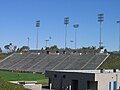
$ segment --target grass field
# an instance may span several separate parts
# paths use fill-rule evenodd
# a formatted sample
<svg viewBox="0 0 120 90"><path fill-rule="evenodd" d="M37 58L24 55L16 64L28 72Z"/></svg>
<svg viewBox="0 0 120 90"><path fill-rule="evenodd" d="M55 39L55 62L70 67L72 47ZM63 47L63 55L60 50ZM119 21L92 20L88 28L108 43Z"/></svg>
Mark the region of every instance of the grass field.
<svg viewBox="0 0 120 90"><path fill-rule="evenodd" d="M36 81L41 84L46 85L48 84L48 79L44 76L46 75L39 74L25 73L14 72L0 71L0 78L5 79L3 80L14 81ZM4 59L5 58L11 54L5 54L1 53L0 56L0 61ZM0 88L0 90L1 90L1 89Z"/></svg>
<svg viewBox="0 0 120 90"><path fill-rule="evenodd" d="M120 69L120 54L110 54L110 55L106 61L98 68L100 69Z"/></svg>
<svg viewBox="0 0 120 90"><path fill-rule="evenodd" d="M38 74L26 73L13 72L1 71L0 72L0 78L10 81L36 81L41 84L46 85L48 84L48 78L44 77L46 76L42 74Z"/></svg>
<svg viewBox="0 0 120 90"><path fill-rule="evenodd" d="M25 89L23 86L10 83L6 80L0 78L0 90L27 90L29 89Z"/></svg>
<svg viewBox="0 0 120 90"><path fill-rule="evenodd" d="M37 83L39 83L43 85L44 87L44 85L48 85L48 79L44 76L46 75L39 74L25 73L14 72L0 71L0 90L29 90L24 88L24 87L20 85L16 85L8 82L9 81L37 81ZM11 54L0 54L0 61L4 59L5 58Z"/></svg>

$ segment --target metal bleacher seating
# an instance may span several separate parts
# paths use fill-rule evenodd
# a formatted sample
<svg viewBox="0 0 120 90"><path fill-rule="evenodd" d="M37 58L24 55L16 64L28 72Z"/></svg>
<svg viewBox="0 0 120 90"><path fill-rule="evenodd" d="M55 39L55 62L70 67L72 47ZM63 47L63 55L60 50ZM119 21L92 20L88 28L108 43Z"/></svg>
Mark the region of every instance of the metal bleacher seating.
<svg viewBox="0 0 120 90"><path fill-rule="evenodd" d="M1 62L0 63L0 69L13 70L25 71L38 72L44 73L46 69L47 70L82 70L80 69L85 70L92 70L96 69L107 56L106 54L94 54L86 53L88 54L72 53L63 54L61 53L62 54L54 53L47 54L45 53L35 53L31 52L33 53L22 53L24 54L16 53L12 54L12 55L5 59Z"/></svg>
<svg viewBox="0 0 120 90"><path fill-rule="evenodd" d="M85 70L92 70L97 69L97 66L108 56L105 54L100 54L96 55L86 63L82 69Z"/></svg>

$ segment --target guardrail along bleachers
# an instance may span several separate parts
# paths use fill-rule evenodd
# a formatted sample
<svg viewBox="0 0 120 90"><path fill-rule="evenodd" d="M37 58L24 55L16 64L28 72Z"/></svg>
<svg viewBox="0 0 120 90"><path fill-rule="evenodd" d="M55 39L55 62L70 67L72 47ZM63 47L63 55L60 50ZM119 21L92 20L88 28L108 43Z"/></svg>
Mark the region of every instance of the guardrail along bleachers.
<svg viewBox="0 0 120 90"><path fill-rule="evenodd" d="M81 69L84 70L95 70L97 67L107 56L106 54L97 54L99 55L95 55L94 59L93 57L92 60L88 61L88 63Z"/></svg>

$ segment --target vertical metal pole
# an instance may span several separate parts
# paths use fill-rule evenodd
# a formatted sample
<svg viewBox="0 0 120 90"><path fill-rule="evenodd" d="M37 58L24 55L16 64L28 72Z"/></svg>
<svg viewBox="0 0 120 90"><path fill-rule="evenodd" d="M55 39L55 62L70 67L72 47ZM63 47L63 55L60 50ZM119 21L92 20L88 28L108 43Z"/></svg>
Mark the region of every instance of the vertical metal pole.
<svg viewBox="0 0 120 90"><path fill-rule="evenodd" d="M45 40L46 42L46 49L47 47L47 40Z"/></svg>
<svg viewBox="0 0 120 90"><path fill-rule="evenodd" d="M30 38L28 36L28 48L29 46L29 42Z"/></svg>
<svg viewBox="0 0 120 90"><path fill-rule="evenodd" d="M77 43L76 40L77 42L76 37L77 32L76 34L77 30L78 26L79 28L79 24L76 24L72 26L75 28L75 48L76 50L76 45Z"/></svg>
<svg viewBox="0 0 120 90"><path fill-rule="evenodd" d="M100 35L99 48L103 47L102 46L102 41L101 36L102 38L101 33L102 35L101 30L101 25L104 20L104 14L98 14L98 22L100 22Z"/></svg>
<svg viewBox="0 0 120 90"><path fill-rule="evenodd" d="M116 73L116 87L117 89L118 81L118 75Z"/></svg>
<svg viewBox="0 0 120 90"><path fill-rule="evenodd" d="M100 42L99 43L101 48L101 21L100 23Z"/></svg>
<svg viewBox="0 0 120 90"><path fill-rule="evenodd" d="M64 20L64 24L66 25L65 28L65 50L67 47L67 24L69 24L69 17L65 17Z"/></svg>
<svg viewBox="0 0 120 90"><path fill-rule="evenodd" d="M67 40L67 25L66 23L65 30L65 48L66 50Z"/></svg>
<svg viewBox="0 0 120 90"><path fill-rule="evenodd" d="M75 50L76 48L76 32L77 30L75 28Z"/></svg>
<svg viewBox="0 0 120 90"><path fill-rule="evenodd" d="M73 40L69 41L71 42L71 50L72 48L73 47L75 46L72 46L74 41Z"/></svg>
<svg viewBox="0 0 120 90"><path fill-rule="evenodd" d="M51 47L51 43L50 40L52 39L51 35L49 38L49 47Z"/></svg>
<svg viewBox="0 0 120 90"><path fill-rule="evenodd" d="M119 48L118 46L119 50L118 52L120 53L120 21L117 21L117 22L119 26L118 30L119 28L119 37L118 35L119 39L118 38L119 41L119 46L118 44Z"/></svg>
<svg viewBox="0 0 120 90"><path fill-rule="evenodd" d="M120 52L120 21L119 23L119 54Z"/></svg>
<svg viewBox="0 0 120 90"><path fill-rule="evenodd" d="M36 21L37 33L37 37L36 46L37 51L38 49L38 30L40 26L40 20Z"/></svg>
<svg viewBox="0 0 120 90"><path fill-rule="evenodd" d="M47 49L47 44L49 43L46 43L50 40L45 40L46 44L45 48L46 47Z"/></svg>
<svg viewBox="0 0 120 90"><path fill-rule="evenodd" d="M36 46L37 51L38 49L38 26L37 28L37 37Z"/></svg>

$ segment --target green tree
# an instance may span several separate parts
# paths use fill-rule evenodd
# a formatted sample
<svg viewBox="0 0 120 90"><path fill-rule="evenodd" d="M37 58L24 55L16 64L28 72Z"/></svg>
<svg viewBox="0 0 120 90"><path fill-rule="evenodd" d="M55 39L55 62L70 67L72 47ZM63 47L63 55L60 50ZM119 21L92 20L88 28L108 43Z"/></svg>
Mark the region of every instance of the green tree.
<svg viewBox="0 0 120 90"><path fill-rule="evenodd" d="M2 53L2 49L0 47L0 53Z"/></svg>
<svg viewBox="0 0 120 90"><path fill-rule="evenodd" d="M9 53L14 52L15 52L15 51L17 47L18 46L16 46L11 43L9 44L4 46L4 48L8 51L6 52L11 52Z"/></svg>
<svg viewBox="0 0 120 90"><path fill-rule="evenodd" d="M21 51L29 51L30 50L29 46L23 46L21 49Z"/></svg>
<svg viewBox="0 0 120 90"><path fill-rule="evenodd" d="M58 50L58 49L57 45L54 45L49 48L51 50Z"/></svg>
<svg viewBox="0 0 120 90"><path fill-rule="evenodd" d="M104 53L107 53L107 49L106 50L105 48Z"/></svg>
<svg viewBox="0 0 120 90"><path fill-rule="evenodd" d="M99 49L104 49L104 46L100 46Z"/></svg>
<svg viewBox="0 0 120 90"><path fill-rule="evenodd" d="M4 48L9 50L10 45L5 45Z"/></svg>

